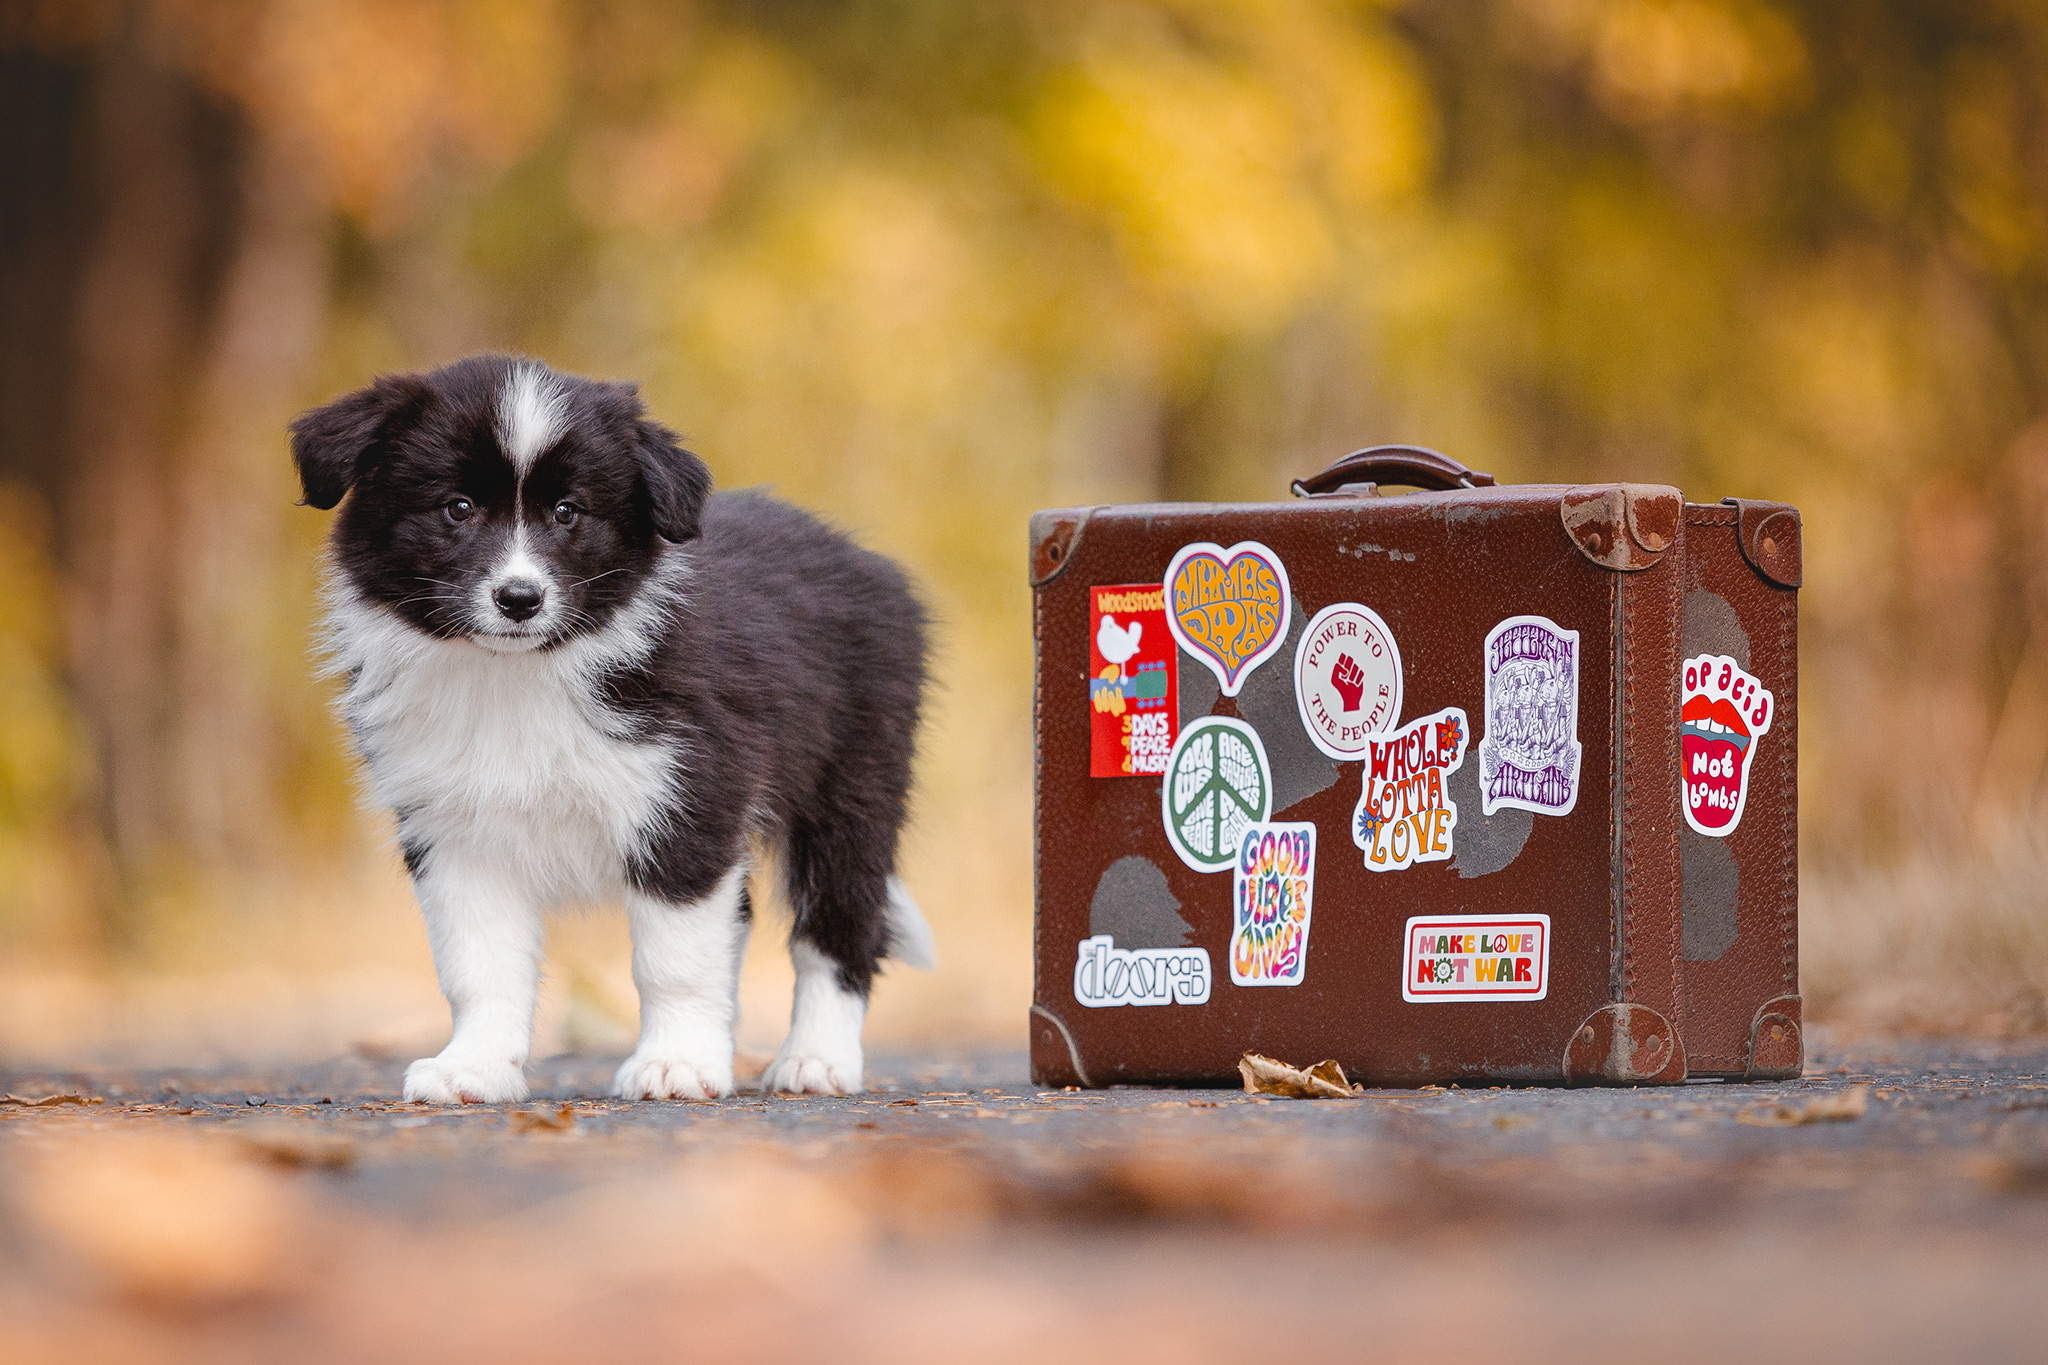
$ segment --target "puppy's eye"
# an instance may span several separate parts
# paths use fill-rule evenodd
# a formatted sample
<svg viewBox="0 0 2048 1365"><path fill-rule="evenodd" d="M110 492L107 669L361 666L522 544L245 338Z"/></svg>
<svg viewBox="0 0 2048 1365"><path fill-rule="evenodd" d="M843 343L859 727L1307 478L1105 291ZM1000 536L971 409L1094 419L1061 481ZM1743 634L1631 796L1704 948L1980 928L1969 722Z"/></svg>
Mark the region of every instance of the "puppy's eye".
<svg viewBox="0 0 2048 1365"><path fill-rule="evenodd" d="M445 504L444 510L450 522L461 522L467 520L475 510L472 501L465 497L458 497Z"/></svg>
<svg viewBox="0 0 2048 1365"><path fill-rule="evenodd" d="M557 524L565 526L572 525L579 515L579 509L569 501L564 500L557 503L553 509L553 518Z"/></svg>

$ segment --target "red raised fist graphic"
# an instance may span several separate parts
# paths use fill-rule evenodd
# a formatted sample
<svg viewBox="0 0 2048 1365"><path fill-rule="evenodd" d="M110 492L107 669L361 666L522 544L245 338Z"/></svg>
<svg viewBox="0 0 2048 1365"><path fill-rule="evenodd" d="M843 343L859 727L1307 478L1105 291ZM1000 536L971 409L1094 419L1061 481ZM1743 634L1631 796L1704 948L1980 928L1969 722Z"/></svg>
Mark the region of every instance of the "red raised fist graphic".
<svg viewBox="0 0 2048 1365"><path fill-rule="evenodd" d="M1332 672L1331 682L1341 695L1346 713L1358 710L1365 679L1362 669L1348 654L1340 654Z"/></svg>

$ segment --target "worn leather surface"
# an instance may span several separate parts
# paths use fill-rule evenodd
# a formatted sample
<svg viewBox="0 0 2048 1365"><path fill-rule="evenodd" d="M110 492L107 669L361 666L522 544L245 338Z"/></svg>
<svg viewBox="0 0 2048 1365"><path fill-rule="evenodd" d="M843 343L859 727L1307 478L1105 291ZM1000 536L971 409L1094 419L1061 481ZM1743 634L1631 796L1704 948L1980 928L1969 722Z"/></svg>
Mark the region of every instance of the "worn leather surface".
<svg viewBox="0 0 2048 1365"><path fill-rule="evenodd" d="M1602 1007L1628 1002L1675 1034L1668 1057L1649 1073L1599 1079L1674 1080L1690 1069L1743 1075L1759 1005L1796 991L1796 608L1793 594L1758 576L1736 542L1737 508L1663 506L1659 487L1634 522L1621 487L1522 486L1280 503L1111 506L1040 513L1033 521L1034 633L1037 653L1036 984L1030 1036L1034 1077L1045 1084L1227 1081L1247 1048L1290 1059L1335 1057L1350 1075L1381 1086L1480 1080L1566 1082L1571 1046ZM1347 600L1371 606L1393 629L1404 665L1403 721L1458 705L1471 722L1470 766L1484 730L1484 635L1507 615L1540 614L1580 633L1581 786L1571 815L1534 815L1519 851L1499 870L1462 877L1451 862L1369 873L1349 831L1363 764L1339 762L1337 780L1272 817L1315 822L1319 836L1306 979L1295 987L1235 987L1228 974L1233 878L1191 871L1172 853L1160 821L1160 779L1089 777L1088 586L1157 582L1181 545L1262 541L1285 562L1298 614ZM1738 934L1716 963L1686 961L1680 835L1679 736L1679 672L1688 590L1705 585L1724 595L1750 635L1779 706L1732 849L1741 865ZM1073 998L1073 970L1099 884L1112 864L1136 855L1156 865L1213 974L1208 1003L1088 1008ZM1400 984L1405 920L1421 914L1507 915L1537 910L1552 916L1549 996L1541 1002L1407 1003ZM1568 492L1613 514L1627 569L1592 562L1561 509ZM1238 717L1240 698L1213 696L1207 711ZM1291 649L1259 666L1291 679ZM1182 655L1183 686L1203 670ZM1460 802L1460 831L1481 818Z"/></svg>
<svg viewBox="0 0 2048 1365"><path fill-rule="evenodd" d="M1715 841L1683 827L1682 840L1723 844L1736 869L1735 938L1714 958L1683 963L1681 1000L1675 1019L1687 1043L1690 1069L1697 1075L1742 1075L1748 1070L1751 1026L1762 1003L1798 993L1797 922L1797 593L1760 575L1740 548L1745 516L1750 527L1797 525L1782 504L1688 505L1685 532L1686 600L1693 647L1736 656L1774 693L1776 711L1769 730L1760 740L1741 821L1730 835Z"/></svg>

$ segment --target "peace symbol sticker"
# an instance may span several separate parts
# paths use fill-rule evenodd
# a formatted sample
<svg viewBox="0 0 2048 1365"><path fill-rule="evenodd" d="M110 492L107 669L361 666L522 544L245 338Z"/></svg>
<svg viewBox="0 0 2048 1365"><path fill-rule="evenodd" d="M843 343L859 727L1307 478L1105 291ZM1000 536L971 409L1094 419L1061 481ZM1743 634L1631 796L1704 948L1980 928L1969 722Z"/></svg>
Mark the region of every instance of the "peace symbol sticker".
<svg viewBox="0 0 2048 1365"><path fill-rule="evenodd" d="M1161 786L1163 826L1169 842L1185 865L1199 872L1220 872L1233 867L1246 828L1269 819L1271 802L1270 765L1257 732L1241 720L1210 715L1185 726L1170 756Z"/></svg>

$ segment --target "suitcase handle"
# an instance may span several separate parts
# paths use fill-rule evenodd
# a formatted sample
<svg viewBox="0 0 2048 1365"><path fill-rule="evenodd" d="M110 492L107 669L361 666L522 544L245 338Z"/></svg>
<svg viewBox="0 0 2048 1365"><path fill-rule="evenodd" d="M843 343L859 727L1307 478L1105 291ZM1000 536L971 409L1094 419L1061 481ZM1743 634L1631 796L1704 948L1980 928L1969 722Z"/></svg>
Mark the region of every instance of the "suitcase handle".
<svg viewBox="0 0 2048 1365"><path fill-rule="evenodd" d="M1472 470L1435 450L1409 445L1384 445L1365 448L1342 457L1315 475L1292 481L1291 489L1298 498L1340 494L1347 486L1362 485L1369 492L1380 482L1406 484L1436 492L1496 485L1492 474Z"/></svg>

